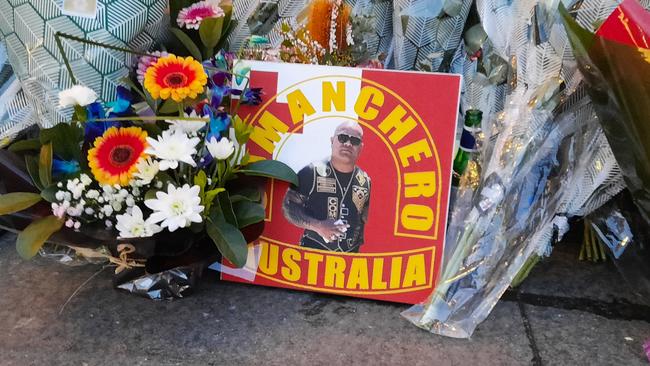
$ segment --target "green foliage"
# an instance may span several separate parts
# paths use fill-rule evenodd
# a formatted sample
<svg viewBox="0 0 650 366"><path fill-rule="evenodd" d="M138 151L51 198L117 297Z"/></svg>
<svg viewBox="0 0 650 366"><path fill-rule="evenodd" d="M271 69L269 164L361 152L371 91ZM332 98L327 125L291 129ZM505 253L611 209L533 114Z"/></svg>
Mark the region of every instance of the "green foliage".
<svg viewBox="0 0 650 366"><path fill-rule="evenodd" d="M298 179L297 175L290 167L283 163L275 160L262 160L247 165L242 169L239 172L246 175L255 176L261 176L281 180L286 181L295 185L298 185Z"/></svg>
<svg viewBox="0 0 650 366"><path fill-rule="evenodd" d="M201 52L197 45L193 42L191 38L180 29L172 27L170 30L174 35L183 45L187 50L191 56L197 60L202 61L202 57Z"/></svg>
<svg viewBox="0 0 650 366"><path fill-rule="evenodd" d="M237 267L243 267L246 263L248 248L246 241L241 232L237 227L227 222L222 213L219 205L215 205L212 210L206 224L206 231L208 235L213 241L223 256Z"/></svg>
<svg viewBox="0 0 650 366"><path fill-rule="evenodd" d="M34 221L19 234L16 241L16 248L20 256L25 259L29 259L36 255L47 239L54 233L60 230L63 224L63 221L55 216L48 216Z"/></svg>
<svg viewBox="0 0 650 366"><path fill-rule="evenodd" d="M52 143L47 143L41 147L39 158L39 176L41 183L44 187L49 187L52 183L52 170L53 152Z"/></svg>
<svg viewBox="0 0 650 366"><path fill-rule="evenodd" d="M26 140L21 140L14 143L8 147L9 151L17 153L17 152L32 151L39 151L41 147L40 139L28 139Z"/></svg>
<svg viewBox="0 0 650 366"><path fill-rule="evenodd" d="M217 195L217 200L219 204L220 211L225 220L230 224L238 228L237 218L234 212L230 198L228 192L224 190Z"/></svg>
<svg viewBox="0 0 650 366"><path fill-rule="evenodd" d="M56 192L60 189L54 184L51 185L42 190L40 194L41 198L48 202L52 203L57 201L55 197Z"/></svg>
<svg viewBox="0 0 650 366"><path fill-rule="evenodd" d="M242 200L246 200L252 202L261 202L261 194L260 190L253 187L243 187L243 188L232 191L232 193L230 196L231 201L233 204Z"/></svg>
<svg viewBox="0 0 650 366"><path fill-rule="evenodd" d="M41 180L39 174L39 158L35 156L29 155L25 155L25 163L27 171L34 184L39 190L43 190L45 187L41 184Z"/></svg>
<svg viewBox="0 0 650 366"><path fill-rule="evenodd" d="M241 200L233 204L233 209L236 216L239 228L242 228L262 221L265 219L266 215L264 207L261 204L249 201L250 200Z"/></svg>
<svg viewBox="0 0 650 366"><path fill-rule="evenodd" d="M87 112L85 108L79 105L75 105L74 108L74 113L72 119L73 121L86 122L87 120Z"/></svg>
<svg viewBox="0 0 650 366"><path fill-rule="evenodd" d="M156 199L156 193L161 191L155 188L152 188L146 191L144 198L145 200L154 199Z"/></svg>
<svg viewBox="0 0 650 366"><path fill-rule="evenodd" d="M180 104L176 102L170 98L170 99L165 100L160 107L158 111L159 113L164 114L173 114L178 113Z"/></svg>
<svg viewBox="0 0 650 366"><path fill-rule="evenodd" d="M44 129L40 131L40 141L42 145L52 142L53 153L65 160L71 160L80 161L81 150L80 146L83 139L84 130L75 123L60 123L49 129Z"/></svg>
<svg viewBox="0 0 650 366"><path fill-rule="evenodd" d="M248 123L248 117L243 120L238 116L234 116L232 120L232 124L234 129L237 142L241 145L245 144L249 139L254 129L253 125Z"/></svg>
<svg viewBox="0 0 650 366"><path fill-rule="evenodd" d="M21 211L30 207L41 201L42 199L40 195L35 193L23 192L14 192L12 193L8 193L0 196L0 215L5 215L10 214Z"/></svg>
<svg viewBox="0 0 650 366"><path fill-rule="evenodd" d="M215 53L213 51L215 46L219 43L222 35L222 30L224 23L224 17L213 17L211 18L207 18L202 20L199 29L199 33L201 41L205 47L206 52L204 53L205 59L210 58Z"/></svg>

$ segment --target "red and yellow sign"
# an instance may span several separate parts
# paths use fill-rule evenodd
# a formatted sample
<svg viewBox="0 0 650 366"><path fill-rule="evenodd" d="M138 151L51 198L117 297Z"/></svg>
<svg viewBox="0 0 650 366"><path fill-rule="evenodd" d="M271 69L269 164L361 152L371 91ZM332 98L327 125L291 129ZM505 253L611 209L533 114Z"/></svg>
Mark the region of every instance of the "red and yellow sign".
<svg viewBox="0 0 650 366"><path fill-rule="evenodd" d="M250 117L255 128L248 145L254 159L279 159L299 173L301 185L290 190L284 183L271 182L267 190L267 216L264 234L251 246L245 271L253 276L238 276L235 271L222 272L223 279L274 286L409 303L421 302L432 292L440 267L444 239L460 86L460 76L454 75L254 62L247 62L250 67L250 86L264 88L264 104L255 107L243 106L241 111ZM348 225L335 236L328 238L322 226ZM355 136L363 143L355 145Z"/></svg>

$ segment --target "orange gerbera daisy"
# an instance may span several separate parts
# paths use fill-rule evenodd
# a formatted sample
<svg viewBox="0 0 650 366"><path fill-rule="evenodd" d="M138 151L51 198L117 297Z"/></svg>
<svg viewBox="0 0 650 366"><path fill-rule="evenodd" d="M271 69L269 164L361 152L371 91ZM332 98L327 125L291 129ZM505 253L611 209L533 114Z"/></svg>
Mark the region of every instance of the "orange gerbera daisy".
<svg viewBox="0 0 650 366"><path fill-rule="evenodd" d="M144 86L153 98L160 98L164 100L171 98L176 102L182 102L186 97L195 98L202 93L207 82L207 76L200 62L196 61L191 57L178 57L174 55L169 55L164 57L160 57L155 64L147 68L144 79Z"/></svg>
<svg viewBox="0 0 650 366"><path fill-rule="evenodd" d="M88 151L88 162L95 179L101 184L105 184L125 186L129 183L136 170L136 164L140 158L147 155L143 153L148 146L146 139L147 132L138 127L133 127L121 128L111 127L101 136L94 140L94 147Z"/></svg>

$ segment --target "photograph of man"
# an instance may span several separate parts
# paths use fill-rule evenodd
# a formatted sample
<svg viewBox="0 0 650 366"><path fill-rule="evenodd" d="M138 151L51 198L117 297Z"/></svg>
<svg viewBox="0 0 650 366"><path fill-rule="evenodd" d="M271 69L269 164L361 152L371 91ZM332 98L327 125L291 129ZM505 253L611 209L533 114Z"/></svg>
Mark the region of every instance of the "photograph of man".
<svg viewBox="0 0 650 366"><path fill-rule="evenodd" d="M356 165L358 159L363 147L363 130L357 122L346 121L337 126L331 140L331 157L324 161L313 162L298 171L299 187L292 186L288 189L283 202L283 214L289 222L298 227L305 229L299 245L310 248L342 252L357 252L364 241L364 229L368 219L371 183L368 174Z"/></svg>

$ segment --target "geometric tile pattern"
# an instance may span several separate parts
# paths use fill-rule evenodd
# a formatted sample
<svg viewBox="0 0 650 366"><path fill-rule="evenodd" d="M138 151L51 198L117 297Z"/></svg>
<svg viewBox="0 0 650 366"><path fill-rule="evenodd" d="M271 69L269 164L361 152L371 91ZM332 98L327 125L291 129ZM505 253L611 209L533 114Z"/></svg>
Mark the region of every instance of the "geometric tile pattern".
<svg viewBox="0 0 650 366"><path fill-rule="evenodd" d="M442 71L441 66L447 68L459 44L466 19L473 0L462 0L460 11L457 15L451 16L438 12L428 11L436 1L422 0L395 0L393 14L394 65L396 69L408 70L413 69L419 70ZM417 12L412 9L423 9L425 12Z"/></svg>
<svg viewBox="0 0 650 366"><path fill-rule="evenodd" d="M7 57L23 87L21 98L11 109L16 118L32 118L37 123L48 126L65 119L71 111L57 111L58 91L73 85L53 36L59 32L120 47L142 50L150 50L157 40L166 38L165 34L169 20L166 11L168 0L98 0L96 18L88 18L64 15L61 10L64 0L0 0L0 33L7 49ZM128 75L128 67L132 66L133 56L122 52L62 39L62 44L67 58L71 63L75 78L81 83L94 89L103 100L110 100L114 98L119 79ZM21 106L28 109L28 113L21 110Z"/></svg>

